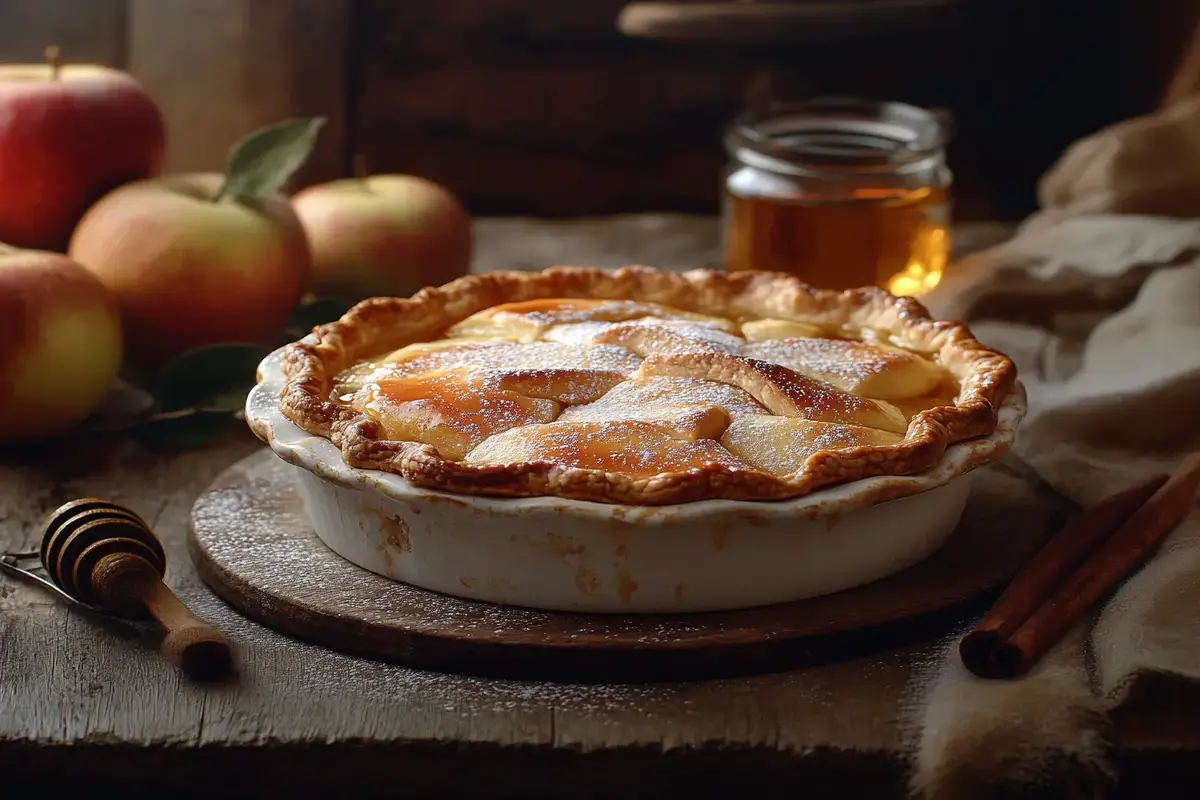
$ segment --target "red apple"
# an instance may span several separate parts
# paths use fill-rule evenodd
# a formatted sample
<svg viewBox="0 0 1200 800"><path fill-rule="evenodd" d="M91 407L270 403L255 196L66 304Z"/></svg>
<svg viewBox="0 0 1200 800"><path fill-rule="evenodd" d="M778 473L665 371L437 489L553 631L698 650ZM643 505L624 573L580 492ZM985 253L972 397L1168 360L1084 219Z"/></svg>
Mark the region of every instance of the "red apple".
<svg viewBox="0 0 1200 800"><path fill-rule="evenodd" d="M122 331L117 304L98 279L81 266L61 254L0 247L0 442L31 440L63 431L82 421L102 404L122 362Z"/></svg>
<svg viewBox="0 0 1200 800"><path fill-rule="evenodd" d="M309 188L296 194L291 202L307 233L313 258L313 291L355 299L378 295L407 296L426 286L439 285L466 274L472 257L473 243L470 216L457 198L446 189L425 179L404 175L375 175L338 180Z"/></svg>
<svg viewBox="0 0 1200 800"><path fill-rule="evenodd" d="M97 66L0 65L0 240L21 247L63 250L74 227L89 205L109 190L125 182L157 174L161 170L165 146L164 122L156 105L136 81L125 73Z"/></svg>
<svg viewBox="0 0 1200 800"><path fill-rule="evenodd" d="M304 232L285 197L274 195L250 201L214 200L223 178L216 174L192 174L137 181L109 193L86 213L71 239L69 255L95 274L117 299L126 327L128 349L135 359L152 367L195 347L220 342L269 342L276 336L307 287L310 260Z"/></svg>

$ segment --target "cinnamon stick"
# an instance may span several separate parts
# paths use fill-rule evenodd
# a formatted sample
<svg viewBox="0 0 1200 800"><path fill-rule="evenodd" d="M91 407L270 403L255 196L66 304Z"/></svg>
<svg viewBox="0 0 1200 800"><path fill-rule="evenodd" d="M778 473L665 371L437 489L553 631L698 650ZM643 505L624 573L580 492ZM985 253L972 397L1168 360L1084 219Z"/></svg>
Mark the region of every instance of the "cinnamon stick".
<svg viewBox="0 0 1200 800"><path fill-rule="evenodd" d="M1200 453L1186 457L1171 477L1158 476L1111 497L1080 515L1040 551L1020 573L993 608L960 643L960 657L970 672L985 678L1013 678L1024 674L1097 602L1146 559L1189 513L1200 479Z"/></svg>
<svg viewBox="0 0 1200 800"><path fill-rule="evenodd" d="M1054 592L1056 588L1084 563L1088 555L1113 534L1169 479L1164 473L1116 494L1074 517L1060 532L1050 539L1017 575L991 609L960 642L960 654L964 665L974 673L986 677L998 677L995 673L1006 673L1013 668L1002 660L1011 654L1002 645Z"/></svg>

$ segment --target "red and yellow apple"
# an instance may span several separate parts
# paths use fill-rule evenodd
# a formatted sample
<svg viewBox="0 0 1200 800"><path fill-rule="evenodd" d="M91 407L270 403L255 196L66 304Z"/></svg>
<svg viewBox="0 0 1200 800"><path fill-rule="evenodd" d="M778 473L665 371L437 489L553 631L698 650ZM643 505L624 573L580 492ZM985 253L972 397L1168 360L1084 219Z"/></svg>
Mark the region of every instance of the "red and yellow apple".
<svg viewBox="0 0 1200 800"><path fill-rule="evenodd" d="M155 175L161 170L165 147L165 125L156 104L131 76L115 70L91 65L0 65L0 240L19 247L64 250L73 228L90 204L111 189L127 181Z"/></svg>
<svg viewBox="0 0 1200 800"><path fill-rule="evenodd" d="M116 298L125 324L128 353L141 364L154 367L185 351L208 344L230 342L267 342L277 335L307 287L310 261L304 232L285 197L274 195L254 200L214 200L223 181L219 174L190 174L134 182L109 193L85 214L71 240L69 254L101 280Z"/></svg>
<svg viewBox="0 0 1200 800"><path fill-rule="evenodd" d="M414 176L381 174L343 179L305 189L294 196L291 202L307 233L313 260L313 292L356 299L375 295L407 296L426 286L442 284L467 273L472 256L473 242L470 216L456 197L441 185Z"/></svg>
<svg viewBox="0 0 1200 800"><path fill-rule="evenodd" d="M122 328L117 304L98 279L84 268L61 254L0 246L0 442L27 441L62 432L82 421L102 404L122 363Z"/></svg>

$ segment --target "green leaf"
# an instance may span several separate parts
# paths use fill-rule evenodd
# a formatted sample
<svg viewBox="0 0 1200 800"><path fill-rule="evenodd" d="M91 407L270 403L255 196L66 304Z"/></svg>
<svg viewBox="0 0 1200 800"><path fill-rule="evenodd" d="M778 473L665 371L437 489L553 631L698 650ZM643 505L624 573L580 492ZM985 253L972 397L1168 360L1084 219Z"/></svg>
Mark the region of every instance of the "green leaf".
<svg viewBox="0 0 1200 800"><path fill-rule="evenodd" d="M200 409L179 416L161 415L150 419L138 425L133 431L134 436L145 445L152 448L181 450L202 447L230 427L235 418L234 414L226 410L208 409Z"/></svg>
<svg viewBox="0 0 1200 800"><path fill-rule="evenodd" d="M304 164L311 154L325 119L319 118L288 120L259 129L234 145L229 154L224 180L215 200L227 199L242 201L264 197L278 192Z"/></svg>
<svg viewBox="0 0 1200 800"><path fill-rule="evenodd" d="M153 393L161 409L168 411L180 409L203 409L219 412L233 413L242 408L248 393L256 381L257 366L268 354L268 349L255 344L225 343L198 348L184 353L165 366L159 374Z"/></svg>
<svg viewBox="0 0 1200 800"><path fill-rule="evenodd" d="M226 343L202 347L184 353L163 367L155 383L154 394L159 411L136 424L135 435L148 446L177 449L200 447L225 430L244 407L247 395L256 381L257 366L269 351L260 345L236 343Z"/></svg>

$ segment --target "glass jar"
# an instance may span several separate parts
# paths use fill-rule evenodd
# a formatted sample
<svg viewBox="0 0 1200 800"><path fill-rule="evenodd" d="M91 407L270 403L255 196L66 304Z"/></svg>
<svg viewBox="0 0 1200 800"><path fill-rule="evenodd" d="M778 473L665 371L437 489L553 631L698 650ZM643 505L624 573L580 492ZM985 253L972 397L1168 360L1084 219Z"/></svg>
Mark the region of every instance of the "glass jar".
<svg viewBox="0 0 1200 800"><path fill-rule="evenodd" d="M731 161L723 182L723 246L726 269L792 272L814 286L837 290L872 284L902 295L918 295L938 284L950 255L949 190L952 176L944 160L949 123L939 114L906 104L848 99L822 99L796 104L778 104L742 116L730 127L725 142Z"/></svg>

